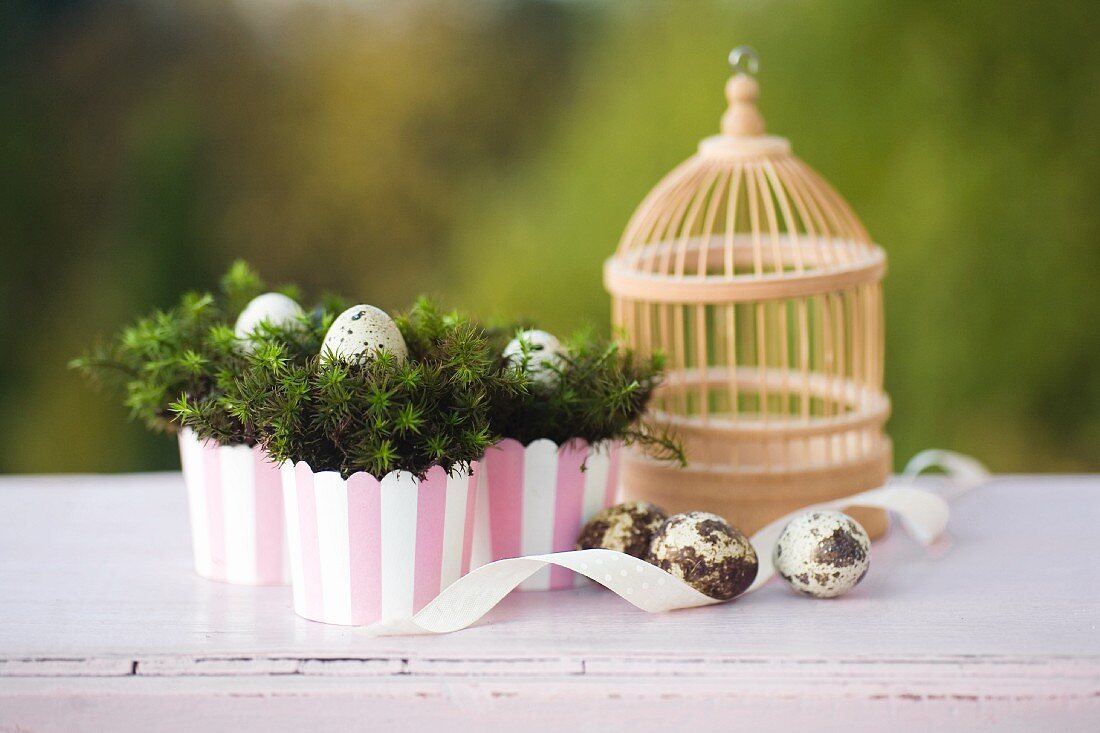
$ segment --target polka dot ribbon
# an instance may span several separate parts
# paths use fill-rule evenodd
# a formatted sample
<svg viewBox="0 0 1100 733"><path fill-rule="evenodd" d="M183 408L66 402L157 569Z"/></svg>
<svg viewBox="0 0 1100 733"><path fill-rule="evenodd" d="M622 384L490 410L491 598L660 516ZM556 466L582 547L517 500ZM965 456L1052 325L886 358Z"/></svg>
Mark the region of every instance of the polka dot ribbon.
<svg viewBox="0 0 1100 733"><path fill-rule="evenodd" d="M498 560L476 569L452 584L411 618L386 620L365 628L364 632L373 636L447 633L463 629L476 622L522 582L546 565L557 565L586 576L640 609L652 613L721 603L699 592L680 579L655 566L623 553L602 549L589 549ZM790 518L809 510L840 510L850 507L878 508L893 512L910 535L922 545L929 545L944 532L949 516L948 503L942 495L914 486L912 481L924 471L937 467L946 473L953 495L988 481L989 473L979 462L967 456L942 450L928 450L917 455L910 461L901 477L886 486L852 495L842 499L808 506L774 521L753 535L751 539L760 563L757 578L747 592L751 592L766 584L775 574L771 555L777 540Z"/></svg>

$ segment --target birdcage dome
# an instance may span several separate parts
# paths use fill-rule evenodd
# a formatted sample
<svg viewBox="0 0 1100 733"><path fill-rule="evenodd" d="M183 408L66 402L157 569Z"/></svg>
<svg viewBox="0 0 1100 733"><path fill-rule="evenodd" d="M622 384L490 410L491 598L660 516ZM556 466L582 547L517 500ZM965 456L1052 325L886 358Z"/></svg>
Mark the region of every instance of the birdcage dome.
<svg viewBox="0 0 1100 733"><path fill-rule="evenodd" d="M787 139L764 134L763 121L756 107L759 86L751 76L738 74L726 85L730 107L722 121L722 133L702 140L697 153L667 175L647 196L629 222L614 258L608 261L604 274L608 288L617 295L680 302L743 302L821 292L870 279L881 279L886 267L883 250L872 243L862 223L844 199L810 167L794 156Z"/></svg>
<svg viewBox="0 0 1100 733"><path fill-rule="evenodd" d="M773 492L774 487L799 483L803 496L821 500L881 484L888 474L892 448L884 431L890 403L882 388L883 336L881 284L886 268L885 252L870 237L851 207L823 178L793 154L789 140L767 134L757 103L759 88L756 79L739 68L726 85L728 108L721 120L721 133L702 140L696 153L661 180L632 215L614 255L605 263L604 282L612 296L613 320L622 339L642 353L665 352L669 362L668 378L656 394L649 419L671 425L685 441L692 474L719 501L734 491ZM677 509L684 504L669 486L685 478L637 454L623 468L627 493Z"/></svg>

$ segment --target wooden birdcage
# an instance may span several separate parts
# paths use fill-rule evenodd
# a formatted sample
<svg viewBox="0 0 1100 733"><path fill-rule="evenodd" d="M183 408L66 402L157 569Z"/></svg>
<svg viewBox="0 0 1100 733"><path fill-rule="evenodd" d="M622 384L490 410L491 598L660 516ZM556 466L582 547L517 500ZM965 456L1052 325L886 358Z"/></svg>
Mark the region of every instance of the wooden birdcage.
<svg viewBox="0 0 1100 733"><path fill-rule="evenodd" d="M669 376L654 398L648 420L671 425L684 441L690 464L685 471L631 452L623 457L623 497L652 501L674 512L701 509L719 513L748 533L799 507L882 485L889 475L893 448L883 428L891 407L883 388L883 311L881 281L887 265L882 248L874 244L850 207L820 176L792 154L789 140L767 135L757 106L756 60L750 49L735 49L730 58L736 72L725 86L729 107L721 120L721 134L702 140L697 153L667 175L644 200L629 222L615 255L605 263L604 280L613 300L613 320L623 340L645 354L661 349L668 357ZM885 530L885 515L864 511L857 514L872 535Z"/></svg>

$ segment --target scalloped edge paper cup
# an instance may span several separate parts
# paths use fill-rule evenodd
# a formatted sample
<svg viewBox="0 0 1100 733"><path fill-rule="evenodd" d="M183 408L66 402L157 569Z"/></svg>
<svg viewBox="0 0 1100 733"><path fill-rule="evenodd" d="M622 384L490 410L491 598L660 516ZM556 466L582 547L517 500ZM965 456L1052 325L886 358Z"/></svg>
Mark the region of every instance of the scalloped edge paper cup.
<svg viewBox="0 0 1100 733"><path fill-rule="evenodd" d="M618 492L620 445L616 440L591 446L583 440L571 441L561 447L547 439L536 440L525 447L515 439L505 439L488 450L483 460L475 525L474 568L499 559L573 550L580 530L593 515L614 503ZM541 570L520 585L520 590L548 590L576 587L588 581L564 567L552 566Z"/></svg>
<svg viewBox="0 0 1100 733"><path fill-rule="evenodd" d="M306 619L340 625L362 625L409 618L453 582L469 571L476 497L476 470L450 475L440 466L431 467L422 481L406 471L391 472L381 480L361 471L344 480L336 471L314 472L307 462L287 463L281 468L295 612Z"/></svg>
<svg viewBox="0 0 1100 733"><path fill-rule="evenodd" d="M188 428L178 432L182 471L187 490L195 568L198 575L211 580L246 585L284 585L290 582L283 518L283 492L279 466L271 462L263 448L243 445L220 446L212 441L202 441Z"/></svg>

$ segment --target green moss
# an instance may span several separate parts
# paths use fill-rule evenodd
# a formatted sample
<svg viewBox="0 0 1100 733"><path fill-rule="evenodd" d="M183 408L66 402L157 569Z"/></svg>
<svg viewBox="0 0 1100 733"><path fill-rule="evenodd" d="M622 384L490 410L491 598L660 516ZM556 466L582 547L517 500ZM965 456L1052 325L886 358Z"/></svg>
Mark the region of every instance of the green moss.
<svg viewBox="0 0 1100 733"><path fill-rule="evenodd" d="M564 342L560 358L546 364L553 374L547 385L532 383L528 390L505 395L494 406L491 424L493 431L506 438L513 438L526 445L537 439L549 439L560 445L575 440L586 440L590 445L612 440L638 445L655 458L685 462L682 445L670 432L639 421L663 373L664 357L660 354L644 357L627 348L602 338L589 328L577 332ZM531 363L534 356L521 339L523 351L515 366L524 371ZM501 364L506 362L502 347L495 352Z"/></svg>
<svg viewBox="0 0 1100 733"><path fill-rule="evenodd" d="M170 431L180 426L179 415L184 415L201 436L225 444L240 443L255 444L259 436L255 424L231 414L218 399L248 362L230 326L248 302L266 289L260 277L242 260L233 264L221 281L220 298L210 293L187 293L176 307L153 312L70 362L70 366L86 375L92 382L121 396L131 415L154 431ZM300 321L280 328L264 323L251 340L262 344L284 343L288 359L300 361L317 352L332 312L327 306L305 315ZM297 289L290 287L279 290L294 297Z"/></svg>
<svg viewBox="0 0 1100 733"><path fill-rule="evenodd" d="M306 461L314 471L333 470L345 477L362 470L379 478L398 469L421 475L436 464L450 471L467 467L498 439L489 422L492 407L525 391L525 377L517 370L496 360L487 334L472 319L457 313L444 313L434 303L422 298L412 309L394 318L410 350L407 362L386 351L365 354L351 364L338 361L328 353L295 360L284 341L263 339L236 378L228 382L217 403L237 420L259 426L259 439L275 460ZM208 428L209 420L194 409L186 409L186 423Z"/></svg>
<svg viewBox="0 0 1100 733"><path fill-rule="evenodd" d="M669 436L652 430L638 422L663 368L660 356L644 359L587 331L568 340L550 387L530 382L525 370L531 355L512 361L502 353L515 328L485 329L463 313L445 312L426 298L395 318L410 353L405 362L386 351L365 354L348 364L320 351L329 326L346 304L335 297L283 327L264 323L250 337L250 349L243 349L230 324L249 301L264 290L264 283L244 262L237 262L222 280L220 298L207 293L187 294L175 308L145 317L71 364L96 382L117 389L134 417L156 431L187 425L200 437L224 444L262 444L275 460L307 461L314 470L335 470L345 477L362 470L380 478L395 469L422 475L435 464L453 472L482 457L487 448L506 436L528 443L541 437L563 444L578 438L593 444L612 439L641 444L661 457L683 459L679 444Z"/></svg>

